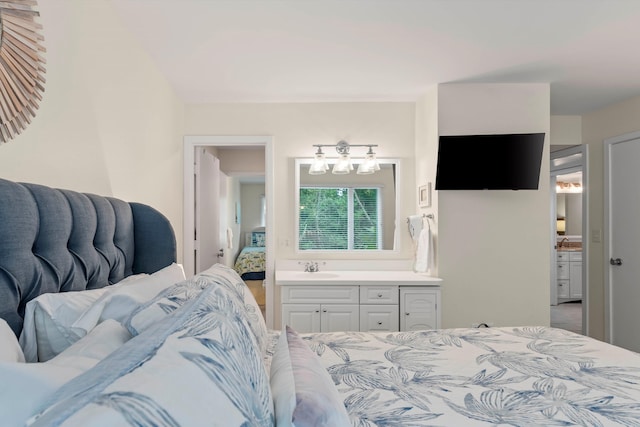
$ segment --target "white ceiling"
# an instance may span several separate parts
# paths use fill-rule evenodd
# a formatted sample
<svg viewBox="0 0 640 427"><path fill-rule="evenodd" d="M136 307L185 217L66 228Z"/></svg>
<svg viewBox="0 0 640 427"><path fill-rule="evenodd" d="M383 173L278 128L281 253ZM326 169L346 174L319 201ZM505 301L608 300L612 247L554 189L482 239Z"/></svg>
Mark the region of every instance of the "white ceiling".
<svg viewBox="0 0 640 427"><path fill-rule="evenodd" d="M239 102L415 101L434 84L453 82L549 82L551 86L551 114L581 114L640 94L640 0L237 0L111 0L126 25L150 55L184 101L190 103Z"/></svg>

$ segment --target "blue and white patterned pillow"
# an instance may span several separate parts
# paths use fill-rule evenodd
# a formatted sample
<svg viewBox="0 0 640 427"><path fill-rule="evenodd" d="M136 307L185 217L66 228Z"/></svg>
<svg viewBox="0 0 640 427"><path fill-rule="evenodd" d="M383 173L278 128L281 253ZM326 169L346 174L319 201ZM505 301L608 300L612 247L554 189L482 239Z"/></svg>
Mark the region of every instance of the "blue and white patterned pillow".
<svg viewBox="0 0 640 427"><path fill-rule="evenodd" d="M265 232L252 232L251 237L251 246L259 247L263 247L266 246L266 236Z"/></svg>
<svg viewBox="0 0 640 427"><path fill-rule="evenodd" d="M190 279L186 280L168 288L153 299L142 305L133 312L125 324L133 335L137 335L162 318L196 296L204 289L212 287L225 289L244 310L245 316L258 343L260 350L264 354L267 342L267 328L259 307L252 293L236 272L232 269L221 264L217 264Z"/></svg>
<svg viewBox="0 0 640 427"><path fill-rule="evenodd" d="M207 287L196 296L167 315L87 372L62 387L48 407L30 421L32 426L109 426L120 425L153 426L194 426L205 425L244 426L274 426L273 404L267 376L257 344L248 324L243 309L229 292L220 287Z"/></svg>

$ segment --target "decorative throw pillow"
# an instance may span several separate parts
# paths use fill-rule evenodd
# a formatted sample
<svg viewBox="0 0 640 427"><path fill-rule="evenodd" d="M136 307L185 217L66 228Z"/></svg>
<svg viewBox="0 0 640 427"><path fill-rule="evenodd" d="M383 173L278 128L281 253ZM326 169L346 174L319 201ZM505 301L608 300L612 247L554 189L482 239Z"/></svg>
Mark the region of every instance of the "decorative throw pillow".
<svg viewBox="0 0 640 427"><path fill-rule="evenodd" d="M88 372L64 386L46 409L29 421L31 426L108 426L129 424L152 426L199 426L210 425L233 426L273 426L274 417L268 379L257 344L247 323L243 307L223 288L209 286L123 346Z"/></svg>
<svg viewBox="0 0 640 427"><path fill-rule="evenodd" d="M274 357L271 364L271 383L276 415L276 427L316 427L320 426L345 427L351 426L348 414L341 398L329 374L321 365L317 357L294 329L286 326L278 343Z"/></svg>
<svg viewBox="0 0 640 427"><path fill-rule="evenodd" d="M138 280L144 278L147 274L131 275L114 285L98 289L91 290L43 294L27 303L25 310L23 329L19 341L23 349L26 361L29 362L46 361L63 351L87 333L83 330L75 330L72 325L95 302L114 287L133 284Z"/></svg>
<svg viewBox="0 0 640 427"><path fill-rule="evenodd" d="M85 334L101 322L108 319L114 319L123 323L139 305L152 299L162 291L175 284L186 280L183 268L180 264L172 263L172 264L152 274L125 286L112 287L109 291L105 293L88 308L73 324L73 328L81 334Z"/></svg>
<svg viewBox="0 0 640 427"><path fill-rule="evenodd" d="M266 244L266 236L265 232L252 232L252 242L251 246L260 247L264 247Z"/></svg>
<svg viewBox="0 0 640 427"><path fill-rule="evenodd" d="M13 331L6 321L0 318L0 362L24 362L25 360L23 352Z"/></svg>
<svg viewBox="0 0 640 427"><path fill-rule="evenodd" d="M93 330L86 336L46 363L16 363L0 362L0 412L2 416L0 424L4 426L23 426L28 418L46 402L63 385L72 379L92 368L95 364L125 343L131 336L122 325L114 321L112 323L106 322Z"/></svg>

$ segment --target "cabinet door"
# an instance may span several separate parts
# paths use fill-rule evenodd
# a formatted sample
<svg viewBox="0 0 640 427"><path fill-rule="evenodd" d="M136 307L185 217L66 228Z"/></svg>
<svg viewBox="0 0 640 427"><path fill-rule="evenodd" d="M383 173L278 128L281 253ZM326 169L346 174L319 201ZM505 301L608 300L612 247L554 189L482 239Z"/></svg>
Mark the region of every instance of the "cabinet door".
<svg viewBox="0 0 640 427"><path fill-rule="evenodd" d="M321 309L320 318L320 331L323 332L350 331L359 331L359 305L355 304L322 304L320 308Z"/></svg>
<svg viewBox="0 0 640 427"><path fill-rule="evenodd" d="M298 332L302 333L315 332L320 332L320 321L321 315L320 308L320 304L282 304L282 329L286 325L288 325Z"/></svg>
<svg viewBox="0 0 640 427"><path fill-rule="evenodd" d="M582 298L582 262L570 262L570 298Z"/></svg>
<svg viewBox="0 0 640 427"><path fill-rule="evenodd" d="M360 305L360 331L398 331L399 325L399 313L397 305Z"/></svg>
<svg viewBox="0 0 640 427"><path fill-rule="evenodd" d="M557 281L558 287L558 295L557 293L558 298L569 298L570 296L570 281L568 280L559 280Z"/></svg>
<svg viewBox="0 0 640 427"><path fill-rule="evenodd" d="M405 288L400 287L400 331L406 331L432 329L436 329L440 327L439 322L438 304L440 296L440 292L436 290Z"/></svg>

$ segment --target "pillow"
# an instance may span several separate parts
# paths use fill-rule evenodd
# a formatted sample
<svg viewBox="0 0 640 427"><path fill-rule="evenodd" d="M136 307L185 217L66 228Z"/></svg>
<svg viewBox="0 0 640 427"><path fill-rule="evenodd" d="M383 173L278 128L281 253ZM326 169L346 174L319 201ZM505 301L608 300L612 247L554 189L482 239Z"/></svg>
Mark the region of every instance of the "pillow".
<svg viewBox="0 0 640 427"><path fill-rule="evenodd" d="M273 426L273 411L269 383L256 342L244 316L243 307L234 302L234 297L222 288L209 286L187 302L134 338L86 373L70 382L57 392L50 405L29 421L31 426L109 426L129 424L133 425L192 426L210 425L239 426Z"/></svg>
<svg viewBox="0 0 640 427"><path fill-rule="evenodd" d="M114 287L132 284L148 275L139 274L130 276L111 286L92 290L64 292L60 293L45 293L27 303L25 310L23 329L19 341L22 347L27 362L47 361L65 349L87 333L83 330L79 331L73 329L72 324L98 299Z"/></svg>
<svg viewBox="0 0 640 427"><path fill-rule="evenodd" d="M79 334L84 335L98 324L107 319L114 319L123 323L139 305L154 298L160 292L176 283L184 281L185 276L183 268L180 264L172 263L172 264L127 286L119 286L111 289L105 293L97 300L71 325Z"/></svg>
<svg viewBox="0 0 640 427"><path fill-rule="evenodd" d="M277 427L302 427L323 426L346 427L351 426L348 414L341 398L329 374L321 365L316 355L292 328L286 326L277 345L276 351L271 366L271 384L275 408L276 422Z"/></svg>
<svg viewBox="0 0 640 427"><path fill-rule="evenodd" d="M264 356L267 343L267 328L259 307L253 295L246 285L234 270L222 264L217 264L190 279L166 289L152 300L139 306L124 323L133 335L137 335L162 318L196 296L204 289L211 286L223 289L230 293L241 306L262 353Z"/></svg>
<svg viewBox="0 0 640 427"><path fill-rule="evenodd" d="M89 334L49 361L44 363L12 363L0 362L0 414L2 414L2 426L22 426L61 386L82 373L90 369L100 360L104 358L117 348L123 345L131 336L122 325L114 321L111 323L105 323L96 328Z"/></svg>
<svg viewBox="0 0 640 427"><path fill-rule="evenodd" d="M200 276L214 278L219 285L223 285L234 291L244 302L250 326L255 335L263 354L265 354L267 343L267 329L265 321L260 308L252 292L234 269L222 264L215 264L207 270L201 273Z"/></svg>
<svg viewBox="0 0 640 427"><path fill-rule="evenodd" d="M266 237L265 232L252 232L251 236L251 246L262 247L266 246Z"/></svg>
<svg viewBox="0 0 640 427"><path fill-rule="evenodd" d="M0 362L25 362L24 354L13 331L6 321L0 318Z"/></svg>

